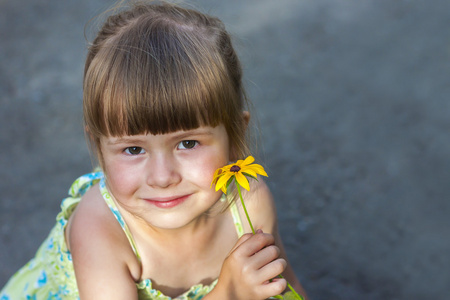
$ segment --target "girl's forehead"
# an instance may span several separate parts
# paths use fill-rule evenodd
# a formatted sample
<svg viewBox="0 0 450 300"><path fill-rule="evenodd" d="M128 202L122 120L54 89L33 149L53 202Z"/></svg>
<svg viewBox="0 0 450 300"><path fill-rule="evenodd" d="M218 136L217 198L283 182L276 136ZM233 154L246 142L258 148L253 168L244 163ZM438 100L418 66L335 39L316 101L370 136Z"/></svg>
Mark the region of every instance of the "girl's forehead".
<svg viewBox="0 0 450 300"><path fill-rule="evenodd" d="M212 137L219 137L221 138L228 137L224 124L220 124L214 127L210 126L199 126L198 128L187 130L180 130L167 133L157 134L147 133L132 135L110 136L101 136L101 142L107 144L114 144L127 143L135 141L140 141L144 139L152 138L159 139L187 139L191 138Z"/></svg>

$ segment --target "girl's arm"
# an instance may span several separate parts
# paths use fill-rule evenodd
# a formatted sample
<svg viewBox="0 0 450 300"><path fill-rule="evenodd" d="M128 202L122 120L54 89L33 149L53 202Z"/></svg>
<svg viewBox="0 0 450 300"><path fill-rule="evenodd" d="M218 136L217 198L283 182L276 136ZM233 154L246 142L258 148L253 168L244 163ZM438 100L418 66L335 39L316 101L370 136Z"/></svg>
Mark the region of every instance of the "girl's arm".
<svg viewBox="0 0 450 300"><path fill-rule="evenodd" d="M257 234L246 234L240 238L233 249L225 260L222 267L216 287L202 299L227 299L240 300L255 299L262 300L283 293L286 289L286 278L296 291L308 299L292 268L287 261L282 242L277 230L276 213L272 196L266 185L261 181L252 187L251 191L243 195L246 206ZM252 232L241 206L241 218L246 232ZM281 279L277 277L281 272L285 279Z"/></svg>
<svg viewBox="0 0 450 300"><path fill-rule="evenodd" d="M129 266L135 258L127 239L119 225L107 207L104 201L98 201L100 194L97 187L93 187L87 192L71 217L66 236L68 245L72 254L73 263L78 286L80 299L86 300L93 299L137 299L137 290Z"/></svg>
<svg viewBox="0 0 450 300"><path fill-rule="evenodd" d="M242 195L251 220L255 230L260 229L265 233L269 233L273 235L275 240L275 243L278 247L280 251L280 256L286 260L287 264L286 268L282 274L287 281L292 285L295 290L303 296L307 300L308 298L304 289L297 278L288 260L281 237L278 230L278 226L276 208L272 194L267 186L262 179L257 179L260 180L251 182L252 186L250 191ZM248 222L243 211L241 211L241 219L247 232L251 232ZM287 288L286 292L290 290Z"/></svg>

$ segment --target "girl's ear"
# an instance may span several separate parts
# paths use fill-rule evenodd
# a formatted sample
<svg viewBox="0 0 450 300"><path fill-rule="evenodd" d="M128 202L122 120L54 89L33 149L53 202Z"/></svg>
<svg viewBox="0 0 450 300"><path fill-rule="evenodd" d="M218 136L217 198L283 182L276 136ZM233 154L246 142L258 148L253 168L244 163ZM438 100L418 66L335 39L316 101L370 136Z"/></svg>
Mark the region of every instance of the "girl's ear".
<svg viewBox="0 0 450 300"><path fill-rule="evenodd" d="M246 129L247 128L250 120L250 116L251 117L249 112L247 111L243 111L242 114L243 114L243 118Z"/></svg>

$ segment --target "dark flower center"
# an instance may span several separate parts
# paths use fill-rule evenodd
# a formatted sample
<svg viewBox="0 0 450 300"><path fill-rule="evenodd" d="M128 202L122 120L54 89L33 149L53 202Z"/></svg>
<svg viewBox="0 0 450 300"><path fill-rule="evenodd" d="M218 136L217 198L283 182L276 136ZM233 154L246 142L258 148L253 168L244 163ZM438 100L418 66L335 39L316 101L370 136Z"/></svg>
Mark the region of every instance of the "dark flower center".
<svg viewBox="0 0 450 300"><path fill-rule="evenodd" d="M239 166L235 165L233 165L230 169L231 172L239 172L241 169Z"/></svg>

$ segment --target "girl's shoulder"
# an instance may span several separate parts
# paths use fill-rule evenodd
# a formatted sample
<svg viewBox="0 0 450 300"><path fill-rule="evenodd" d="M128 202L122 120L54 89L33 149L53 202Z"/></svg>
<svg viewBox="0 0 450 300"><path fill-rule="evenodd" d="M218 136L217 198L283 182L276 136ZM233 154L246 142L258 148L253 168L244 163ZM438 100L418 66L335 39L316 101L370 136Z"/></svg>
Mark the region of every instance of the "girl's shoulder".
<svg viewBox="0 0 450 300"><path fill-rule="evenodd" d="M66 230L66 238L68 247L70 251L78 245L75 242L83 242L89 239L90 236L95 234L97 238L96 240L105 241L110 237L110 231L113 233L115 225L112 221L113 220L108 212L106 203L102 202L102 197L97 185L95 185L86 192L82 197L79 203L69 219Z"/></svg>
<svg viewBox="0 0 450 300"><path fill-rule="evenodd" d="M267 233L275 233L277 224L276 209L272 193L267 185L262 178L257 181L252 181L250 184L250 191L244 191L242 195L251 220L255 230L260 229ZM245 218L245 213L239 199L237 199L240 215ZM243 218L243 225L246 232L251 232L250 226L248 224L247 220Z"/></svg>
<svg viewBox="0 0 450 300"><path fill-rule="evenodd" d="M81 266L85 265L98 276L108 276L108 272L116 272L117 269L123 269L126 267L128 273L139 278L140 270L140 265L134 253L124 232L106 203L97 184L86 192L82 197L80 202L71 216L67 225L66 232L66 239L69 250L71 252L74 264L75 272L82 270Z"/></svg>

